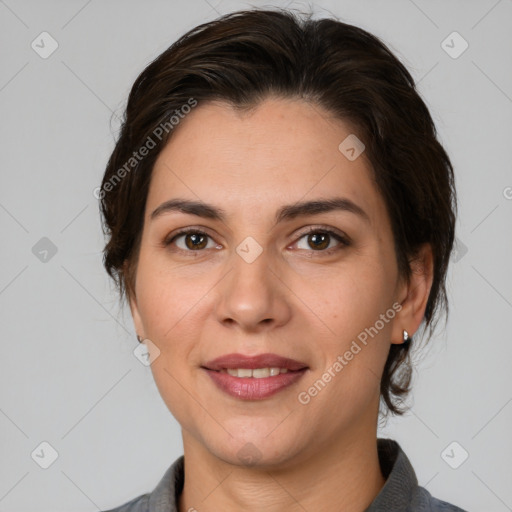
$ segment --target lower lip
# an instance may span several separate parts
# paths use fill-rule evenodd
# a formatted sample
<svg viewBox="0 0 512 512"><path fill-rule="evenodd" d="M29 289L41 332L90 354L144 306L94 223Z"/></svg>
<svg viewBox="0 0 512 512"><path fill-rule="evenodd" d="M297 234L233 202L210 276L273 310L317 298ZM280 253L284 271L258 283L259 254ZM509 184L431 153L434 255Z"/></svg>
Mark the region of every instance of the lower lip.
<svg viewBox="0 0 512 512"><path fill-rule="evenodd" d="M247 378L243 378L232 376L226 373L205 369L205 370L218 388L233 397L246 400L259 400L267 398L283 390L298 381L305 373L306 369L295 371L290 371L271 377L257 378L251 377Z"/></svg>

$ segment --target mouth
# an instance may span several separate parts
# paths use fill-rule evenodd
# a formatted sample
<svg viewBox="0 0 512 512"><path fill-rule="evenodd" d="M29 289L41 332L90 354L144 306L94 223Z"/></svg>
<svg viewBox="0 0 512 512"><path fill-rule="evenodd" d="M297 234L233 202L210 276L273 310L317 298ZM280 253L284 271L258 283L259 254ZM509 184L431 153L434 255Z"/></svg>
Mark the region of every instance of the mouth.
<svg viewBox="0 0 512 512"><path fill-rule="evenodd" d="M221 391L235 398L246 400L261 400L269 397L287 388L298 381L309 368L305 363L273 354L268 353L255 356L246 356L239 354L229 354L210 361L201 367L207 372L214 383Z"/></svg>

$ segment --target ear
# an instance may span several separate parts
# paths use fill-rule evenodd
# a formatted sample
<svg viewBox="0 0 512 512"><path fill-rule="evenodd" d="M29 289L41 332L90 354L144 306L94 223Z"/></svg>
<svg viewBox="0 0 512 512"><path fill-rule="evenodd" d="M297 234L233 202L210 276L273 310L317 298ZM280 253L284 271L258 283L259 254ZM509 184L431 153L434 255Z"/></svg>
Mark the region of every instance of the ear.
<svg viewBox="0 0 512 512"><path fill-rule="evenodd" d="M133 290L127 283L126 288L126 293L130 309L134 324L135 331L137 335L144 339L145 337L145 331L139 310L136 296L134 288ZM128 263L126 260L123 266L124 277L128 277ZM128 281L128 279L125 280Z"/></svg>
<svg viewBox="0 0 512 512"><path fill-rule="evenodd" d="M411 276L409 282L402 281L398 289L398 301L401 305L401 309L395 317L392 330L391 343L395 344L399 344L403 343L403 331L406 330L410 337L417 331L423 319L433 279L433 257L431 245L427 243L421 246L413 260L410 262L411 272Z"/></svg>

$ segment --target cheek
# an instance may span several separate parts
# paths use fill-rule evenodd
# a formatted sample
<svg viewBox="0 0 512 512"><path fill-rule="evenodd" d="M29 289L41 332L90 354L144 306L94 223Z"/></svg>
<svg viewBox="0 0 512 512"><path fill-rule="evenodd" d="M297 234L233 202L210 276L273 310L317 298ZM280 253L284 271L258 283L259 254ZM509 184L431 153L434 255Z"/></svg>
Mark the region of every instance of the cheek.
<svg viewBox="0 0 512 512"><path fill-rule="evenodd" d="M154 255L149 251L145 254L141 254L137 275L137 282L136 291L138 300L139 310L149 338L153 337L157 344L163 344L164 349L190 319L198 308L202 299L208 292L209 288L207 280L197 276L191 276L188 266L171 266L165 257Z"/></svg>
<svg viewBox="0 0 512 512"><path fill-rule="evenodd" d="M154 378L162 396L173 413L180 414L175 408L178 404L190 401L186 394L182 396L183 389L194 389L191 368L201 361L201 348L200 343L207 320L208 306L208 294L218 278L211 272L204 272L199 276L193 265L169 265L169 261L160 255L151 254L149 250L147 255L141 257L137 278L137 293L139 309L147 337L156 344L161 353L151 366Z"/></svg>
<svg viewBox="0 0 512 512"><path fill-rule="evenodd" d="M366 328L372 326L392 305L393 296L392 273L380 265L350 265L332 274L329 279L324 281L321 293L318 289L310 295L309 301L318 305L326 322L339 337L344 340L351 339L355 337ZM389 323L382 330L389 330Z"/></svg>
<svg viewBox="0 0 512 512"><path fill-rule="evenodd" d="M327 424L330 420L334 403L339 407L338 422L351 422L355 416L363 414L372 408L379 395L381 374L390 348L389 339L394 311L392 307L392 290L384 273L380 271L358 273L354 269L351 273L331 280L322 294L314 293L307 299L322 305L322 319L329 328L327 335L316 337L316 352L319 364L314 372L301 388L305 400L309 400L310 411L316 411L311 417L324 416ZM332 429L337 429L336 422L333 422ZM387 321L382 320L382 314Z"/></svg>

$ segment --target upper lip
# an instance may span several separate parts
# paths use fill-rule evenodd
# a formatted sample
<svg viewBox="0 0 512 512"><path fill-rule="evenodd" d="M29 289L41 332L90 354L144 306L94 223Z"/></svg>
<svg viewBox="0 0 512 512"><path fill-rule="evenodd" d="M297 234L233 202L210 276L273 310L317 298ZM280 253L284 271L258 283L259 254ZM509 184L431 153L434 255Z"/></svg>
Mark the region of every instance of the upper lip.
<svg viewBox="0 0 512 512"><path fill-rule="evenodd" d="M221 356L204 364L204 368L217 371L224 369L236 369L240 368L247 369L255 369L272 367L285 368L292 371L301 370L307 368L307 364L295 360L270 353L266 353L255 356L248 356L241 354L233 353Z"/></svg>

